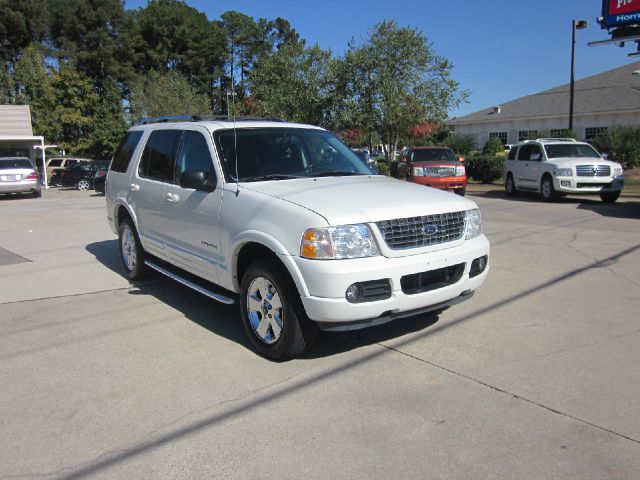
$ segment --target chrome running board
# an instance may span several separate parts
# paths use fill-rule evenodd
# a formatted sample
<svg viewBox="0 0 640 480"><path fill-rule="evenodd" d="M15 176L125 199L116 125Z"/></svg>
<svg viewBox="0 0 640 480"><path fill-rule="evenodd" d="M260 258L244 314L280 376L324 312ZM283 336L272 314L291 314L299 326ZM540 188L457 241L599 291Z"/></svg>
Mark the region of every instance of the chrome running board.
<svg viewBox="0 0 640 480"><path fill-rule="evenodd" d="M229 305L235 304L237 302L232 298L230 298L217 293L215 293L173 272L164 268L157 264L147 260L143 263L149 267L166 276L210 298L221 303Z"/></svg>

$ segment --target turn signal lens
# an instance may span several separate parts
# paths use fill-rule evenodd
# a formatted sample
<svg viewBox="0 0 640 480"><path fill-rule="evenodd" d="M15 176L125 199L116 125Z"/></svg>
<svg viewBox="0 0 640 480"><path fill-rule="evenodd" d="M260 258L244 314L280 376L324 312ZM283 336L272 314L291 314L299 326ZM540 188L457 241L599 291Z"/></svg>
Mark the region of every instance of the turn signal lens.
<svg viewBox="0 0 640 480"><path fill-rule="evenodd" d="M302 241L301 252L301 256L307 258L333 258L333 250L329 233L326 229L309 229L304 233Z"/></svg>

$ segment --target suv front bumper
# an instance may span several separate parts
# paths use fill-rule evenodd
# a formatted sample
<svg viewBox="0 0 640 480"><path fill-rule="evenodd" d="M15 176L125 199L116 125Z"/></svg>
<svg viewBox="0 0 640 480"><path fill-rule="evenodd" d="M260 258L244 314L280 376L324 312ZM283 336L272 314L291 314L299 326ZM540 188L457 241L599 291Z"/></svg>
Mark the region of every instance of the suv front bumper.
<svg viewBox="0 0 640 480"><path fill-rule="evenodd" d="M554 177L554 187L556 191L573 194L581 194L598 193L604 191L618 191L623 189L624 185L624 176L612 177L575 177Z"/></svg>
<svg viewBox="0 0 640 480"><path fill-rule="evenodd" d="M470 297L472 292L483 283L489 270L489 261L483 272L471 278L469 274L473 260L485 256L489 256L489 241L482 235L474 239L466 241L459 246L423 254L392 258L382 256L360 259L320 261L294 257L307 293L301 297L308 316L326 330L347 330L367 327L405 316L442 308ZM453 283L419 293L408 293L402 286L402 279L421 273L425 274L464 263L464 269L460 278ZM345 297L347 287L355 283L388 279L392 288L388 299L351 303Z"/></svg>

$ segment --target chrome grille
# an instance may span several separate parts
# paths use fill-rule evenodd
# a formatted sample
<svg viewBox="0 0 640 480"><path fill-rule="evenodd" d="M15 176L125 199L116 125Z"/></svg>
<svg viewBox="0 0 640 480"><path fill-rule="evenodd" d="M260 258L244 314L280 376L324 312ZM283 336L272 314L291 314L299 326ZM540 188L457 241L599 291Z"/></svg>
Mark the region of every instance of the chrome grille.
<svg viewBox="0 0 640 480"><path fill-rule="evenodd" d="M456 172L455 167L424 167L424 175L434 177L446 177L455 176Z"/></svg>
<svg viewBox="0 0 640 480"><path fill-rule="evenodd" d="M461 239L464 235L466 215L465 211L447 213L382 221L375 223L389 248L396 250L429 246L453 241Z"/></svg>
<svg viewBox="0 0 640 480"><path fill-rule="evenodd" d="M611 176L611 170L610 166L606 165L577 165L576 170L577 176L588 176L592 177L597 176Z"/></svg>

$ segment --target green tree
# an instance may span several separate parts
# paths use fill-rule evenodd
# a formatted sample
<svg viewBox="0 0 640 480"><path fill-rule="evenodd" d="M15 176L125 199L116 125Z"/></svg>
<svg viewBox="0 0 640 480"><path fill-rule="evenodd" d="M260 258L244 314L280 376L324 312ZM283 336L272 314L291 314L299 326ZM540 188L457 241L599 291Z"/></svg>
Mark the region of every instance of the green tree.
<svg viewBox="0 0 640 480"><path fill-rule="evenodd" d="M123 106L121 101L120 90L116 82L112 79L108 79L103 85L98 92L99 100L93 118L93 123L88 150L91 157L99 159L110 159L115 151L126 129Z"/></svg>
<svg viewBox="0 0 640 480"><path fill-rule="evenodd" d="M24 49L20 59L16 63L12 82L14 89L14 99L16 104L25 104L30 106L33 129L37 135L42 135L46 138L59 137L60 127L54 115L55 101L56 95L45 65L45 61L39 45L33 44Z"/></svg>
<svg viewBox="0 0 640 480"><path fill-rule="evenodd" d="M13 66L21 55L23 49L33 42L43 40L46 31L48 20L48 13L39 0L0 0L0 64L7 63Z"/></svg>
<svg viewBox="0 0 640 480"><path fill-rule="evenodd" d="M625 169L640 166L640 127L630 126L619 126L610 128L604 133L600 134L592 143L602 152L607 154L609 158L622 164Z"/></svg>
<svg viewBox="0 0 640 480"><path fill-rule="evenodd" d="M499 138L494 137L488 139L485 143L482 151L482 155L489 156L493 156L504 151L504 146Z"/></svg>
<svg viewBox="0 0 640 480"><path fill-rule="evenodd" d="M135 77L135 27L132 14L124 10L123 2L119 0L47 0L48 9L50 16L50 36L52 46L56 49L54 53L61 61L74 64L76 68L89 78L98 86L110 76L122 82L132 81Z"/></svg>
<svg viewBox="0 0 640 480"><path fill-rule="evenodd" d="M380 133L384 143L390 147L385 151L388 161L392 159L399 143L414 126L423 122L441 123L448 116L448 111L466 99L468 93L459 91L458 83L450 77L453 66L447 59L436 54L431 44L419 30L399 26L393 21L386 21L374 26L364 44L360 48L351 43L336 72L336 94L339 106L333 114L333 121L340 123L347 121L358 128L371 131L376 130Z"/></svg>
<svg viewBox="0 0 640 480"><path fill-rule="evenodd" d="M262 59L251 72L251 97L256 113L269 117L278 117L292 121L320 125L324 123L324 116L329 106L330 98L328 94L329 84L329 73L331 58L330 52L323 50L317 46L306 49L302 43L286 44L273 54Z"/></svg>
<svg viewBox="0 0 640 480"><path fill-rule="evenodd" d="M133 120L138 121L144 118L168 115L190 114L199 115L206 115L211 113L208 97L198 92L191 86L186 78L177 71L171 71L167 73L152 72L145 78L137 81L132 88L130 103L130 112Z"/></svg>
<svg viewBox="0 0 640 480"><path fill-rule="evenodd" d="M450 133L446 138L443 143L450 148L457 154L468 158L470 154L475 148L475 141L472 135L463 135L452 133Z"/></svg>

